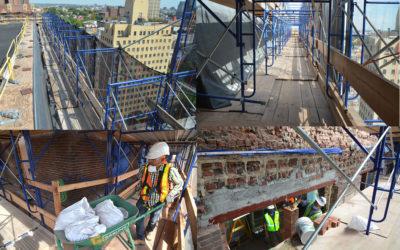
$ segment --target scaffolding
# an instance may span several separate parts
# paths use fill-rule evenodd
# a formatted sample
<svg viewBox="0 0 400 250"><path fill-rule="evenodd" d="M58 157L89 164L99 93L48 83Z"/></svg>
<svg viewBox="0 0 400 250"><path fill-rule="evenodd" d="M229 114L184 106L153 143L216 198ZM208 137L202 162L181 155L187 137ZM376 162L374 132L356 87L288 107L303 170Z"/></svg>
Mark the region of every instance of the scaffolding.
<svg viewBox="0 0 400 250"><path fill-rule="evenodd" d="M354 173L352 177L347 176L343 170L332 159L328 154L342 154L341 148L322 148L300 127L294 127L295 132L308 143L312 149L258 149L245 151L223 150L218 149L214 150L203 150L198 152L198 156L208 157L236 155L247 156L259 155L298 154L319 154L337 171L342 179L346 180L347 185L335 202L330 208L326 215L313 234L309 239L303 249L307 249L315 239L329 217L344 197L348 190L352 187L370 204L370 208L366 232L366 236L370 234L370 226L372 222L378 223L382 222L386 219L390 205L390 202L394 194L400 194L400 190L396 188L396 184L399 179L400 149L400 142L393 139L393 134L400 133L397 131L392 131L392 127L383 126L374 128L378 131L375 134L370 132L370 136L376 136L378 140L374 146L369 150L355 137L347 127L341 127L348 135L367 156ZM360 190L359 186L355 184L355 180L364 169L365 165L370 159L373 163L373 168L372 172L376 174L372 184L362 182L361 184L373 187L372 199L370 199ZM384 160L393 162L393 168L388 179L383 187L379 185L381 178L381 173L384 169ZM388 193L388 197L385 206L384 218L378 219L373 218L374 211L378 209L384 193ZM382 192L381 193L378 199L378 192Z"/></svg>
<svg viewBox="0 0 400 250"><path fill-rule="evenodd" d="M222 66L215 64L211 58L223 39L228 33L236 39L236 45L239 50L240 76L229 74L233 79L240 82L240 98L197 92L197 96L241 102L241 112L246 112L246 103L265 105L265 101L252 99L256 92L256 73L258 65L256 65L256 51L262 42L265 50L265 74L268 74L268 68L273 66L275 61L291 36L298 34L300 42L304 44L309 62L317 72L317 79L324 88L325 93L339 110L342 124L352 125L356 124L379 125L385 124L394 126L399 124L399 87L384 77L382 69L392 63L399 63L399 53L390 48L399 42L399 34L390 41L385 40L366 15L367 6L380 5L398 6L400 2L396 1L363 1L363 10L352 0L300 0L268 1L264 0L250 1L236 0L234 4L227 1L215 1L215 2L235 9L235 16L227 26L207 5L204 1L198 0L202 7L215 18L218 24L226 28L209 54L203 57L206 59L198 71L197 78L203 70L206 63L211 63L223 70ZM361 98L368 104L379 117L379 119L360 121L347 111L350 107L349 102ZM385 46L377 52L372 52L366 40L366 22L370 26L378 38ZM355 60L352 51L354 37L361 41L361 49L359 61ZM353 22L354 5L362 16L362 30L360 31ZM251 32L243 32L243 16L252 22ZM245 45L250 49L253 55L251 61L245 61L243 52ZM389 62L378 66L377 61L384 58L388 58ZM243 37L251 37L251 44L244 44ZM250 85L246 74L249 70L252 74L252 80ZM301 8L295 8L287 3L301 3ZM248 95L244 94L246 88L252 88L252 93ZM390 53L386 56L375 59L385 51ZM236 28L231 27L233 23L236 23ZM258 36L257 31L261 32L262 36Z"/></svg>
<svg viewBox="0 0 400 250"><path fill-rule="evenodd" d="M196 1L186 0L182 18L146 36L136 40L124 47L112 48L108 47L94 36L88 34L51 13L42 14L44 31L49 39L53 49L65 72L69 82L74 90L76 101L84 110L94 128L111 129L125 129L150 130L155 131L169 129L195 129L195 104L193 104L194 89L190 86L192 77L196 74L196 70L179 70L192 46L188 42L188 38L193 32L192 25L195 18L194 10ZM167 73L160 72L148 67L128 54L124 49L155 34L177 22L181 22L169 68ZM132 111L124 108L129 104L135 107ZM150 98L149 93L157 92L156 98ZM181 120L187 120L184 126ZM140 104L144 108L139 108Z"/></svg>
<svg viewBox="0 0 400 250"><path fill-rule="evenodd" d="M33 152L33 147L38 147L32 144L30 131L9 131L9 136L2 135L2 139L10 140L0 152L0 188L5 199L13 201L26 209L30 213L40 220L42 225L50 229L54 226L56 218L62 209L63 196L67 197L66 192L79 189L88 188L99 198L114 194L128 200L137 193L140 181L138 179L128 186L124 185L125 189L118 193L118 189L128 179L137 175L139 168L133 169L134 165L143 166L146 161L144 157L150 148L150 141L157 137L156 133L152 135L146 134L141 137L140 133L107 130L109 131L85 131L77 132L79 136L84 137L91 146L93 150L103 163L106 171L106 178L94 180L79 175L80 183L70 183L72 179L68 176L61 180L50 180L46 184L35 179L35 174L38 162L52 145L58 135L68 133L55 131L46 145L41 149L39 154L35 156ZM191 228L193 243L197 243L196 234L197 230L196 213L196 201L193 197L193 191L189 188L193 183L193 173L197 163L196 143L191 138L193 133L185 134L181 131L182 140L166 141L170 146L170 155L165 159L173 163L184 178L184 186L179 199L175 201L177 207L172 221L177 224L182 220L181 206L184 201L187 212L184 226L182 230L185 236L189 227ZM20 185L23 195L23 200L15 195L5 191L3 173L10 173ZM103 155L90 138L90 135L100 135L106 137L105 146L107 155ZM17 176L12 172L9 163L14 158L18 174ZM22 163L27 164L31 177L24 177ZM100 194L92 187L104 184L104 194ZM121 159L128 162L128 166L122 173L120 169ZM145 141L130 140L130 135L139 138L153 138ZM54 213L49 211L46 207L51 200L54 205ZM43 191L52 193L47 199L43 200L42 193ZM18 146L22 139L27 153L21 151L23 147ZM4 160L2 156L7 149L11 150ZM161 134L161 138L169 137ZM32 189L35 194L30 194ZM23 159L24 154L27 158Z"/></svg>

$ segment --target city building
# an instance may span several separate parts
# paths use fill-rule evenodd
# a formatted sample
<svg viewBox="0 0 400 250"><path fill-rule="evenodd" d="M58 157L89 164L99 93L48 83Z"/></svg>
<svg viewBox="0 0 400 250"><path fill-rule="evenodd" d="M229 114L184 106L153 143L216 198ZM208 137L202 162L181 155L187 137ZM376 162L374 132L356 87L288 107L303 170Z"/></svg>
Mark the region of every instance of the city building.
<svg viewBox="0 0 400 250"><path fill-rule="evenodd" d="M137 79L145 78L154 76L168 72L168 68L173 48L175 37L172 33L172 26L156 33L141 41L124 49L126 53L133 57L126 64L132 76ZM150 14L148 6L151 2L139 0L126 0L125 7L125 16L118 21L105 22L104 31L101 32L100 40L107 46L111 47L126 46L158 30L167 24L148 22ZM122 103L120 106L121 112L130 114L130 116L146 112L147 106L143 98L139 98L137 91L126 89L122 89L118 94ZM138 88L143 95L153 100L157 99L158 89L158 85L154 84L151 86L145 86ZM126 81L130 79L123 66L121 66L118 75L118 82Z"/></svg>
<svg viewBox="0 0 400 250"><path fill-rule="evenodd" d="M157 30L165 26L165 24L147 22L149 14L148 11L148 1L140 0L126 0L125 7L125 16L127 23L122 23L122 19L118 22L109 22L105 23L104 31L101 35L101 40L107 45L111 47L118 47L119 43L123 47L143 37L148 35ZM167 28L125 49L125 51L147 66L161 73L166 73L168 69L169 59L170 59L174 37L172 34L172 28Z"/></svg>
<svg viewBox="0 0 400 250"><path fill-rule="evenodd" d="M149 0L148 13L148 19L152 20L153 19L159 18L160 14L160 8L161 0Z"/></svg>
<svg viewBox="0 0 400 250"><path fill-rule="evenodd" d="M32 14L34 6L28 2L30 1L28 0L0 0L0 14L20 14L18 13L27 14Z"/></svg>
<svg viewBox="0 0 400 250"><path fill-rule="evenodd" d="M118 19L118 17L123 16L124 16L124 11L125 11L124 7L120 6L116 7L108 6L106 6L104 13L100 13L101 17L102 20L113 19Z"/></svg>

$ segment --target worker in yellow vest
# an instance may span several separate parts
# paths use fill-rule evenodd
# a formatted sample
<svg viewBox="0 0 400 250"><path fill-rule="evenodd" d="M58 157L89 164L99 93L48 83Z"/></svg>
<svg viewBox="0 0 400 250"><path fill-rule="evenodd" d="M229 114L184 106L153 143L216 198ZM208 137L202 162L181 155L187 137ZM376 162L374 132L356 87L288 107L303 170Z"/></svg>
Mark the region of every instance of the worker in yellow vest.
<svg viewBox="0 0 400 250"><path fill-rule="evenodd" d="M279 213L275 208L274 205L271 205L267 207L267 211L265 214L266 226L266 230L267 230L271 245L270 247L274 247L282 241L282 237L280 232Z"/></svg>
<svg viewBox="0 0 400 250"><path fill-rule="evenodd" d="M140 197L135 206L139 209L139 216L145 213L155 207L164 202L168 204L172 203L181 193L184 183L177 169L168 164L165 156L170 154L170 152L168 144L164 142L158 142L151 146L145 158L148 159L148 163L141 167L138 174L138 180L140 180ZM150 218L145 230L144 225L144 217L136 222L136 226L137 240L135 240L135 244L145 244L145 238L150 241L151 237L150 234L154 229L161 213L163 209L158 209L150 214ZM170 190L171 183L174 184L173 189Z"/></svg>
<svg viewBox="0 0 400 250"><path fill-rule="evenodd" d="M322 210L320 209L326 205L326 198L324 197L316 197L316 200L313 202L306 200L300 202L299 207L303 212L304 210L303 217L308 217L313 221L322 215Z"/></svg>

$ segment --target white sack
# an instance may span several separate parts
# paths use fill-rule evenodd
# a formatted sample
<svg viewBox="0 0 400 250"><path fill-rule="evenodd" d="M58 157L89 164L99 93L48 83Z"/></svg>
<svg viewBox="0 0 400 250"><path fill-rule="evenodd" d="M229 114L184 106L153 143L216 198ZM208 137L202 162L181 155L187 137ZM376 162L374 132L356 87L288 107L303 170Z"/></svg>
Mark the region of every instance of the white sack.
<svg viewBox="0 0 400 250"><path fill-rule="evenodd" d="M115 225L120 223L124 220L124 216L120 209L113 204L112 200L108 199L107 199L97 205L94 209L96 213L96 215L98 215L100 219L100 223L106 225L107 229Z"/></svg>
<svg viewBox="0 0 400 250"><path fill-rule="evenodd" d="M95 215L95 211L91 208L88 202L86 196L79 201L61 211L61 212L57 218L56 221L55 225L54 230L63 230L70 224L81 220L89 216L93 216Z"/></svg>
<svg viewBox="0 0 400 250"><path fill-rule="evenodd" d="M122 212L123 216L123 219L127 219L129 215L128 211L122 207L116 207Z"/></svg>
<svg viewBox="0 0 400 250"><path fill-rule="evenodd" d="M83 218L80 220L72 223L65 227L65 235L68 240L72 242L80 241L88 239L96 236L106 231L106 226L98 223L99 221L99 216L90 215L90 216Z"/></svg>
<svg viewBox="0 0 400 250"><path fill-rule="evenodd" d="M351 221L348 225L348 227L357 231L364 231L367 229L367 225L368 221L367 219L361 216L353 216ZM379 230L379 227L374 224L371 221L370 229L371 231L375 230Z"/></svg>

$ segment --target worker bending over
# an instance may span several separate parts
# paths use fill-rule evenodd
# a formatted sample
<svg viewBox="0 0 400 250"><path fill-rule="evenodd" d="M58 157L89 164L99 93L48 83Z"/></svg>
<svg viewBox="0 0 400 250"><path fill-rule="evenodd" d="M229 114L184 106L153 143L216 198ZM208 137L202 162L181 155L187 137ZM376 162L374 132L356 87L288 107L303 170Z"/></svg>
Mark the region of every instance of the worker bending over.
<svg viewBox="0 0 400 250"><path fill-rule="evenodd" d="M269 247L274 247L282 241L282 237L280 232L279 215L279 211L275 210L275 209L274 205L271 205L267 207L267 212L265 213L266 227L266 228L268 232L268 236L272 245Z"/></svg>
<svg viewBox="0 0 400 250"><path fill-rule="evenodd" d="M326 205L326 198L324 197L316 197L316 200L313 202L306 200L300 202L299 207L301 209L304 211L303 217L308 217L313 221L322 215L322 210L320 209Z"/></svg>
<svg viewBox="0 0 400 250"><path fill-rule="evenodd" d="M139 209L139 216L154 208L164 202L168 204L172 203L180 194L184 183L177 169L169 165L165 158L170 154L168 143L163 142L158 142L151 146L148 153L145 157L149 161L145 165L141 167L138 174L138 178L140 181L140 197L135 206ZM144 217L136 222L136 231L138 240L134 242L137 244L144 244L144 239L150 240L150 234L154 229L162 211L162 209L160 208L151 213L149 221L145 230L144 225ZM170 190L171 183L175 186Z"/></svg>

